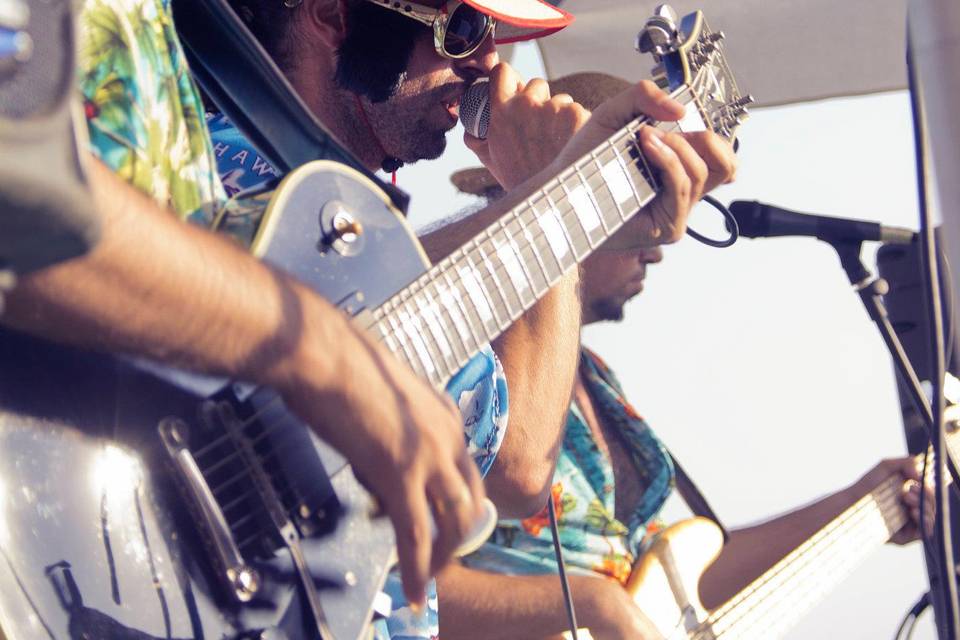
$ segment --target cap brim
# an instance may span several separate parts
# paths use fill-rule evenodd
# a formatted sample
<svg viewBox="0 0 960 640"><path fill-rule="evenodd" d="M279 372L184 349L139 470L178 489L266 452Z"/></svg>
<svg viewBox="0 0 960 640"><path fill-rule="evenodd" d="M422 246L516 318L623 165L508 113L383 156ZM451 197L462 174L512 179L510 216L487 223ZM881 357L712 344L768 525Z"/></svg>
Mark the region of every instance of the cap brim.
<svg viewBox="0 0 960 640"><path fill-rule="evenodd" d="M498 44L532 39L551 34L569 25L575 19L572 15L542 0L462 0L467 4L486 14L493 16L498 21L495 39Z"/></svg>

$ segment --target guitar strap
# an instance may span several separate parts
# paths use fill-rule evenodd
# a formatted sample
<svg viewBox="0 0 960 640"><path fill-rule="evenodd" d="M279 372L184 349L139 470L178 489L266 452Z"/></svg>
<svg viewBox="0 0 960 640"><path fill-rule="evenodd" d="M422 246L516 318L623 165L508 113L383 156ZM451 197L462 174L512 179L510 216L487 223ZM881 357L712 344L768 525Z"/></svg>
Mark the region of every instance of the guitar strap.
<svg viewBox="0 0 960 640"><path fill-rule="evenodd" d="M695 515L707 518L714 522L720 529L725 543L729 540L729 533L697 486L688 475L672 453L668 452L674 468L676 488L688 506Z"/></svg>
<svg viewBox="0 0 960 640"><path fill-rule="evenodd" d="M359 162L317 119L302 101L283 74L226 0L174 0L172 4L176 29L181 40L193 76L204 91L272 166L284 174L308 162L319 159L332 160L350 166L374 182L388 195L399 210L406 213L410 197L394 186L382 181Z"/></svg>

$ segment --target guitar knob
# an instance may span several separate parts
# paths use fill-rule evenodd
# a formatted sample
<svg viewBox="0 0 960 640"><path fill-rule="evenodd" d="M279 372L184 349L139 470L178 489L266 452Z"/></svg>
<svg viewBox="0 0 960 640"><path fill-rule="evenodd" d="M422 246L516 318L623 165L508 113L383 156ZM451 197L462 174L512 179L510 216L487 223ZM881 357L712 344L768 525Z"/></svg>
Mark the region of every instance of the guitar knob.
<svg viewBox="0 0 960 640"><path fill-rule="evenodd" d="M334 216L333 223L333 234L340 240L346 243L351 243L357 240L359 236L363 233L363 227L359 220L356 220L348 211L342 210Z"/></svg>

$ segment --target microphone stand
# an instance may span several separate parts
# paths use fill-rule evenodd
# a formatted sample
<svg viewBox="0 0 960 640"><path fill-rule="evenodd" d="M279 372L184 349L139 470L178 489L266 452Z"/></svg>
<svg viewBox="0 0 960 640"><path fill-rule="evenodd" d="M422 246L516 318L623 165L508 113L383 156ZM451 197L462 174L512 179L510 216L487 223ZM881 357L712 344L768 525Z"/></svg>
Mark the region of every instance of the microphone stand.
<svg viewBox="0 0 960 640"><path fill-rule="evenodd" d="M881 296L889 292L889 284L881 277L876 277L866 268L861 259L862 241L828 240L829 244L835 248L848 278L864 305L868 314L877 326L891 356L897 371L909 395L925 424L931 441L935 442L936 434L934 430L932 409L914 369L891 323ZM957 470L956 462L948 450L945 456L947 467L952 477L954 490L960 492L960 475Z"/></svg>
<svg viewBox="0 0 960 640"><path fill-rule="evenodd" d="M868 314L877 326L891 356L901 381L901 387L911 399L927 431L929 439L937 450L935 458L939 465L945 458L955 491L951 493L950 508L951 515L960 499L957 466L947 446L945 452L937 447L938 440L931 407L914 369L899 338L890 321L886 307L881 297L888 293L890 284L882 277L874 277L861 260L862 241L827 241L834 247L851 284L857 292ZM949 589L946 581L950 576L942 576L943 563L939 561L938 545L931 539L923 536L922 541L937 629L938 638L954 638L953 629L949 627ZM941 495L939 489L936 493L938 499ZM953 545L953 541L946 541L947 545ZM924 454L928 447L923 447Z"/></svg>

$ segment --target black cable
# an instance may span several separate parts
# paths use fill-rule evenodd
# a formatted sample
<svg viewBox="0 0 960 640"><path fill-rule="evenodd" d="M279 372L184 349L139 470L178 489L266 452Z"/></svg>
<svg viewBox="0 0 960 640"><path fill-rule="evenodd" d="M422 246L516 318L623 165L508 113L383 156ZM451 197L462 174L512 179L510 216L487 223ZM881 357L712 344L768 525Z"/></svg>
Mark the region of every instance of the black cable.
<svg viewBox="0 0 960 640"><path fill-rule="evenodd" d="M894 640L909 640L912 636L915 629L918 618L929 606L931 601L929 590L921 596L904 617L894 637Z"/></svg>
<svg viewBox="0 0 960 640"><path fill-rule="evenodd" d="M918 80L911 31L907 29L907 65L913 123L922 250L926 275L925 282L928 301L927 309L931 328L931 345L935 374L931 380L932 388L931 406L933 417L931 440L933 447L934 479L938 522L940 526L936 528L936 545L939 555L937 566L945 593L942 629L951 640L957 640L960 615L957 608L957 585L950 531L948 489L943 477L943 454L945 447L943 382L945 374L944 337L942 318L937 253L931 214L929 208L930 169L928 165L926 142L928 131L921 90Z"/></svg>
<svg viewBox="0 0 960 640"><path fill-rule="evenodd" d="M725 219L725 224L726 228L730 234L728 238L721 240L716 240L703 235L688 226L686 232L690 236L706 245L718 248L725 248L733 245L739 237L739 227L737 221L725 205L712 196L708 195L703 195L702 200L717 209Z"/></svg>
<svg viewBox="0 0 960 640"><path fill-rule="evenodd" d="M548 509L549 521L553 542L558 571L561 583L566 611L572 640L578 640L576 615L567 577L559 535L556 518L553 498L552 493L548 499Z"/></svg>

